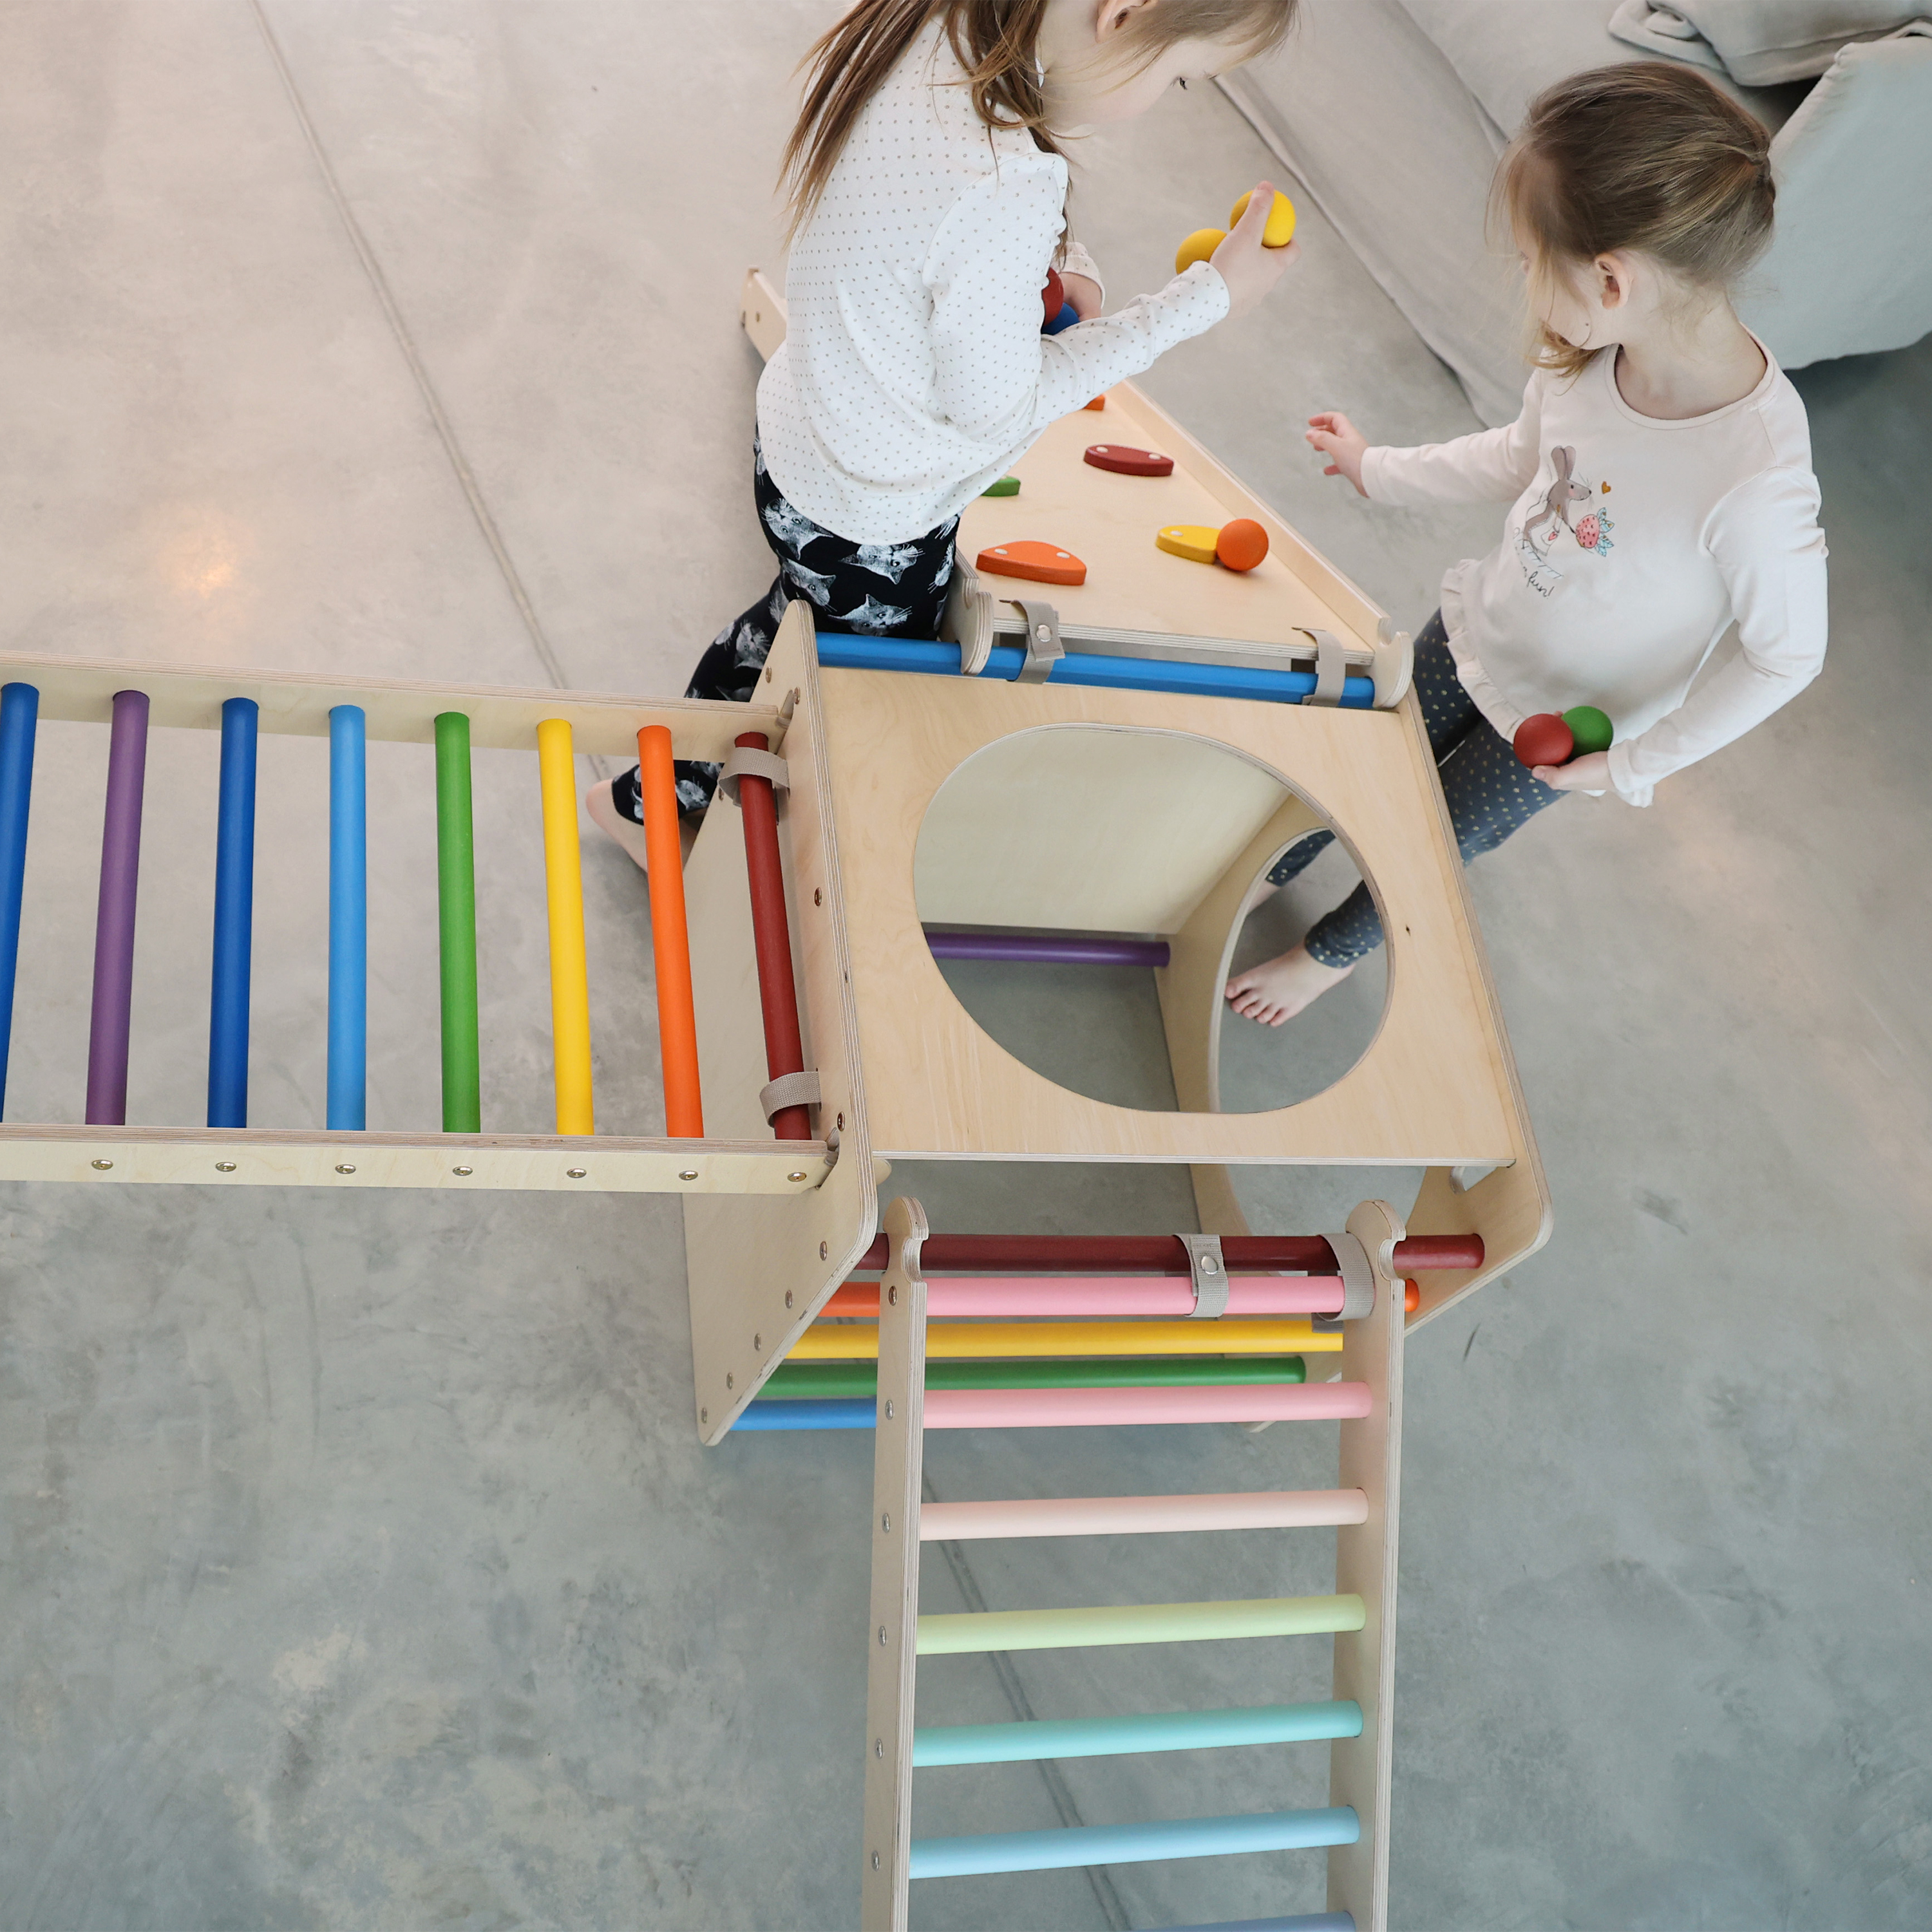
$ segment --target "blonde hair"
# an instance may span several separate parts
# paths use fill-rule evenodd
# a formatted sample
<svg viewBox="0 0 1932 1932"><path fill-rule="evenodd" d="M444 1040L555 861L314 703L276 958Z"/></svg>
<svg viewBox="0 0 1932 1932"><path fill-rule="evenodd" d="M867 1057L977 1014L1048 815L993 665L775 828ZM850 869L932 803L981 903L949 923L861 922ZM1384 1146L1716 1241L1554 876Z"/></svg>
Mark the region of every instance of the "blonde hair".
<svg viewBox="0 0 1932 1932"><path fill-rule="evenodd" d="M1532 101L1525 124L1498 164L1492 204L1492 224L1500 215L1531 256L1531 292L1547 296L1562 275L1612 251L1643 253L1694 288L1727 292L1771 240L1775 191L1768 161L1770 135L1762 125L1694 68L1667 62L1618 64L1575 75L1547 89ZM1574 376L1600 352L1570 344L1538 322L1532 359L1540 366Z"/></svg>
<svg viewBox="0 0 1932 1932"><path fill-rule="evenodd" d="M1042 151L1061 152L1046 123L1034 49L1049 0L860 0L812 46L802 65L809 75L803 105L783 154L780 178L787 190L790 234L795 235L810 217L858 116L922 29L934 20L942 21L953 51L966 73L976 110L988 127L1024 127ZM1174 44L1190 38L1232 44L1249 60L1280 44L1292 25L1299 0L1148 0L1123 27L1118 46L1130 74L1142 71Z"/></svg>

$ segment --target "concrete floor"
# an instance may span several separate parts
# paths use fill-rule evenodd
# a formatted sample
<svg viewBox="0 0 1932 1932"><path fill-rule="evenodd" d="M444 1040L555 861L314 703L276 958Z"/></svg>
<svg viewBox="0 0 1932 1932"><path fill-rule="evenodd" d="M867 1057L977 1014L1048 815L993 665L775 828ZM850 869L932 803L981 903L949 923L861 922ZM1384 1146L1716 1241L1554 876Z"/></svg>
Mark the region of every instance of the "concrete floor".
<svg viewBox="0 0 1932 1932"><path fill-rule="evenodd" d="M1932 1920L1932 1512L1923 1478L1932 1022L1928 1021L1932 347L1804 372L1833 542L1834 658L1825 678L1771 725L1666 788L1653 811L1577 801L1480 868L1475 887L1558 1202L1554 1240L1410 1350L1393 1924L1410 1932L1916 1928ZM0 1189L0 1922L9 1932L648 1926L695 1932L850 1923L854 1899L868 1439L698 1448L675 1207L652 1201ZM620 8L604 0L20 0L0 15L0 100L16 164L4 177L0 632L19 647L665 692L766 578L745 503L755 358L734 325L748 262L778 259L769 193L788 74L824 0ZM1264 313L1188 346L1149 386L1350 572L1412 622L1445 562L1488 542L1489 514L1374 512L1323 482L1294 434L1314 407L1404 440L1474 425L1450 380L1316 217L1304 262ZM158 734L143 898L134 1117L192 1120L205 1009L211 771L206 742ZM78 1115L100 737L49 732L11 1117ZM1244 1753L925 1774L922 1831L1262 1808L1318 1787L1320 1754ZM277 742L264 800L256 1117L316 1118L320 760ZM1096 143L1076 190L1080 225L1120 292L1266 165L1210 89ZM1312 1863L1290 1856L921 1888L923 1928L1157 1927L1317 1901ZM1318 1660L1295 1644L966 1660L923 1672L935 1719L1316 1691ZM932 1607L1258 1594L1312 1579L1326 1559L1294 1538L934 1555ZM1084 1432L1038 1448L944 1438L932 1457L940 1495L1318 1481L1314 1432ZM372 1124L434 1118L425 766L381 762L374 855L379 1076ZM487 1108L506 1126L540 1125L544 1078L533 796L526 765L484 785ZM1130 1230L1184 1225L1178 1177L1126 1169L901 1170L938 1226ZM590 865L602 1090L608 1125L657 1118L642 898L608 850ZM1284 1035L1230 1042L1230 1098L1346 1064L1377 998L1366 976ZM1263 1226L1332 1226L1362 1191L1406 1201L1412 1177L1286 1171L1249 1185ZM1096 994L1083 1078L1147 1078L1144 988ZM1318 884L1266 909L1256 950L1292 937Z"/></svg>

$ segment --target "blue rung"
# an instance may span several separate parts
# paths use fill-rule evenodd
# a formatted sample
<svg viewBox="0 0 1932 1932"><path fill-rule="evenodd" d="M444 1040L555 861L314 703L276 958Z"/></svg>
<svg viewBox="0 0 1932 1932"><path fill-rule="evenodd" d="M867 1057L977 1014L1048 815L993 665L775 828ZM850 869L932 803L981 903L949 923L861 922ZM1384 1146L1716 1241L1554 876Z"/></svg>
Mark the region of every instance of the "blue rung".
<svg viewBox="0 0 1932 1932"><path fill-rule="evenodd" d="M39 695L37 688L15 681L0 689L0 1112L3 1112L15 992L23 898L24 871Z"/></svg>
<svg viewBox="0 0 1932 1932"><path fill-rule="evenodd" d="M235 697L222 705L207 1123L211 1128L243 1128L247 1126L258 706L254 700Z"/></svg>
<svg viewBox="0 0 1932 1932"><path fill-rule="evenodd" d="M331 709L330 853L326 1124L330 1130L362 1131L366 1127L367 926L366 719L362 706L340 704Z"/></svg>
<svg viewBox="0 0 1932 1932"><path fill-rule="evenodd" d="M1113 688L1260 701L1299 703L1314 692L1317 676L1312 672L1124 656L1082 651L1072 651L1052 663L1047 681L1064 686ZM821 632L815 640L820 663L829 667L958 676L962 650L956 643ZM1025 662L1025 652L1019 646L994 645L982 676L1013 682ZM1370 677L1354 676L1346 678L1340 704L1349 708L1372 708L1375 688Z"/></svg>
<svg viewBox="0 0 1932 1932"><path fill-rule="evenodd" d="M1355 1932L1356 1922L1352 1912L1341 1912L1290 1915L1172 1928L1168 1932Z"/></svg>
<svg viewBox="0 0 1932 1932"><path fill-rule="evenodd" d="M1030 1761L1142 1752L1171 1751L1358 1737L1364 1728L1360 1707L1354 1700L1328 1702L1124 1715L1090 1719L943 1726L914 1730L912 1760L914 1768Z"/></svg>
<svg viewBox="0 0 1932 1932"><path fill-rule="evenodd" d="M914 1879L1073 1868L1174 1858L1324 1847L1356 1843L1360 1837L1359 1820L1352 1807L914 1840L910 1848L909 1876Z"/></svg>
<svg viewBox="0 0 1932 1932"><path fill-rule="evenodd" d="M876 1426L876 1402L872 1398L754 1400L734 1424L732 1432L871 1429Z"/></svg>

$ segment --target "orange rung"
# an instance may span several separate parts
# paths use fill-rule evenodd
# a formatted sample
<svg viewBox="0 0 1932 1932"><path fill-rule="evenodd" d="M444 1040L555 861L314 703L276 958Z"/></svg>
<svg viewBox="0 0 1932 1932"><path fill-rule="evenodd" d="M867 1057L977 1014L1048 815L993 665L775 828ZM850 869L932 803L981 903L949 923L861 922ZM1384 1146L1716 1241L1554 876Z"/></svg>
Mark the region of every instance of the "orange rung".
<svg viewBox="0 0 1932 1932"><path fill-rule="evenodd" d="M645 829L667 1132L672 1137L703 1138L704 1126L679 821L674 774L671 734L668 727L644 727L637 732L640 790Z"/></svg>

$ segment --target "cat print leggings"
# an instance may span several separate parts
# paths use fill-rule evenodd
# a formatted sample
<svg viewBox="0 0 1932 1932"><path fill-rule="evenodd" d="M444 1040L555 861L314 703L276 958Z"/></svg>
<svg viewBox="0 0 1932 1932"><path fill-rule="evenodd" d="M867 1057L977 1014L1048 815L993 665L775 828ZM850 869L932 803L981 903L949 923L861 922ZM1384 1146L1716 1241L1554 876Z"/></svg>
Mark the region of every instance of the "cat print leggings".
<svg viewBox="0 0 1932 1932"><path fill-rule="evenodd" d="M1540 811L1566 795L1538 780L1483 715L1460 681L1438 610L1415 640L1414 680L1459 848L1465 862L1496 848ZM1359 884L1348 898L1317 922L1303 940L1311 958L1330 969L1350 966L1383 943L1381 920L1366 884ZM1292 848L1268 874L1270 883L1281 886L1299 874L1334 838L1325 830L1310 835Z"/></svg>
<svg viewBox="0 0 1932 1932"><path fill-rule="evenodd" d="M754 440L754 499L761 527L780 566L766 595L722 631L700 658L685 694L691 698L749 701L789 601L802 597L811 602L817 631L931 639L937 636L952 568L957 517L918 538L898 544L858 544L824 530L785 500L768 472ZM720 767L715 763L680 760L674 766L680 815L700 816L711 802ZM611 795L616 810L636 823L643 823L637 770L634 766L614 782Z"/></svg>

